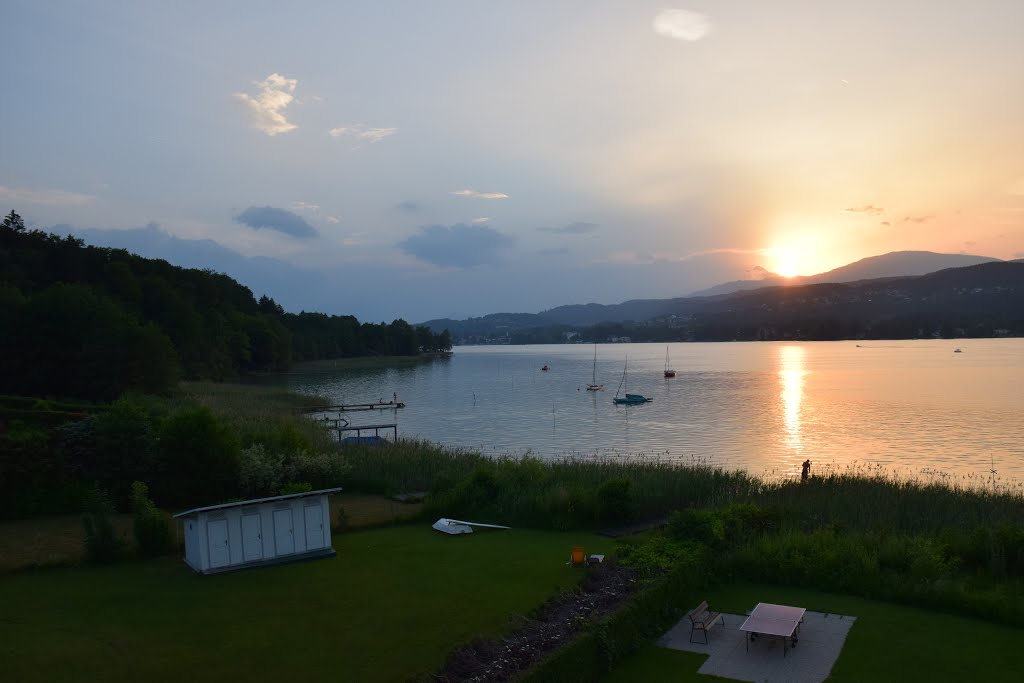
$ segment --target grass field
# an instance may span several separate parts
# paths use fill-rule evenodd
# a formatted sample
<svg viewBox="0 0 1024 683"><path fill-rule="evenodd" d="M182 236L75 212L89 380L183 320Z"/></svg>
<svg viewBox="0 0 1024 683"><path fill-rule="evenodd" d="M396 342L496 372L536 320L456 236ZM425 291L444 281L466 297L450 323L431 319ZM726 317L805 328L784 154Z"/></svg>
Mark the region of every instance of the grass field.
<svg viewBox="0 0 1024 683"><path fill-rule="evenodd" d="M0 581L0 670L7 681L205 680L277 680L329 678L356 681L398 681L439 669L450 650L475 636L501 633L513 615L527 613L559 589L573 586L583 575L564 564L570 545L583 542L591 552L611 552L613 541L588 535L514 530L450 537L436 533L425 523L334 535L335 558L205 577L194 574L178 557L101 567L61 568L5 575Z"/></svg>
<svg viewBox="0 0 1024 683"><path fill-rule="evenodd" d="M707 599L714 609L733 614L743 614L760 602L796 605L812 610L853 616L857 618L829 680L837 682L890 681L1018 681L1024 678L1024 666L1020 660L1020 644L1024 642L1024 631L981 621L857 598L784 587L745 584L721 586L707 592ZM610 683L651 680L672 681L699 681L722 680L695 673L704 661L704 655L668 650L651 645L623 661L605 680Z"/></svg>

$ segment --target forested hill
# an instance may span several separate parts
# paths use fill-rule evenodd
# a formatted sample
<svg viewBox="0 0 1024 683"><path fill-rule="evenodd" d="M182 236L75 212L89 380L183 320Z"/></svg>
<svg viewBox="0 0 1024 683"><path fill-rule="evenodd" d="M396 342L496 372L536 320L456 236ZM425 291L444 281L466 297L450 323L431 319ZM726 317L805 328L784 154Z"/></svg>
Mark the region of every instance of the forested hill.
<svg viewBox="0 0 1024 683"><path fill-rule="evenodd" d="M450 350L450 336L398 320L388 324L361 323L353 316L329 316L318 313L287 313L266 295L257 301L250 290L222 273L175 267L162 260L146 259L122 250L85 246L81 240L27 229L13 210L0 225L0 393L109 400L130 389L159 393L170 389L180 377L220 379L246 373L287 369L293 361L376 355L415 355L422 351Z"/></svg>

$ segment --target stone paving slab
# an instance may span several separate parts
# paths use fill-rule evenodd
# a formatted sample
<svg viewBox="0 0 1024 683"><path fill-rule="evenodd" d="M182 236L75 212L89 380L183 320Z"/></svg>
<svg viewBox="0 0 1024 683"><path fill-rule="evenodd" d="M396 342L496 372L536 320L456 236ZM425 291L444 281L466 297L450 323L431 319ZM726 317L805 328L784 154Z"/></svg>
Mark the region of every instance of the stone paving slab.
<svg viewBox="0 0 1024 683"><path fill-rule="evenodd" d="M710 655L697 672L737 680L761 683L788 682L799 683L820 683L827 678L840 653L848 633L856 617L807 611L800 627L797 646L784 652L781 638L761 637L747 645L745 632L738 630L745 620L745 615L723 614L725 624L718 623L708 634L710 643L690 642L691 621L686 616L658 641L658 646ZM699 641L703 634L697 633L694 637Z"/></svg>

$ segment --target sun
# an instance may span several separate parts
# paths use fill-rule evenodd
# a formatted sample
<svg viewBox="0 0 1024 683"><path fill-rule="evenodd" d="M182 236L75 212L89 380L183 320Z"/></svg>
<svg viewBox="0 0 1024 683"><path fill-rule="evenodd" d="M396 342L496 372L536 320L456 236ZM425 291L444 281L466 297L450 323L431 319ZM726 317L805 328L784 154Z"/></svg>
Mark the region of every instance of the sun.
<svg viewBox="0 0 1024 683"><path fill-rule="evenodd" d="M792 245L788 245L771 248L764 251L771 260L771 264L769 270L783 276L788 278L802 274L805 259L802 250Z"/></svg>

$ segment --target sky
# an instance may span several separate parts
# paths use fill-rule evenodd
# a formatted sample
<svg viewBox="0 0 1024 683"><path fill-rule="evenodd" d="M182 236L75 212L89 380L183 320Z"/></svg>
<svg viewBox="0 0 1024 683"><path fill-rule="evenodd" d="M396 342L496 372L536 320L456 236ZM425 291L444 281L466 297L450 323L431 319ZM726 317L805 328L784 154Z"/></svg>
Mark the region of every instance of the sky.
<svg viewBox="0 0 1024 683"><path fill-rule="evenodd" d="M819 273L865 257L905 249L1017 258L1024 256L1024 6L1020 0L857 0L695 0L676 5L635 1L239 2L86 2L5 0L0 6L4 36L0 70L0 212L17 211L32 228L78 234L93 244L131 248L142 255L225 272L292 311L315 310L375 321L463 318L501 311L535 312L563 304L680 296L726 281L756 277L762 268L787 275Z"/></svg>

